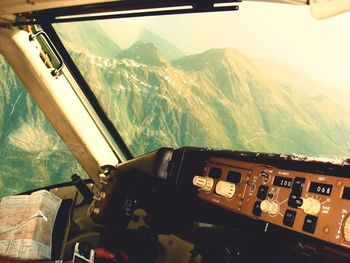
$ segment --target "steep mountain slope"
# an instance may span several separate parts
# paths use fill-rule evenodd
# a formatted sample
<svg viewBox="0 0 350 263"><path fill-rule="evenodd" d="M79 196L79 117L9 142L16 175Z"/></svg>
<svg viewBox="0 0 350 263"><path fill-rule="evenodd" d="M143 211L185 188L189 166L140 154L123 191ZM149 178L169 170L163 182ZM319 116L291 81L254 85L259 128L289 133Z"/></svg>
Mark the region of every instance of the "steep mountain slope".
<svg viewBox="0 0 350 263"><path fill-rule="evenodd" d="M0 168L0 198L3 196L17 193L17 191L22 191L36 188L60 182L69 181L70 177L73 173L83 173L82 169L77 163L73 156L61 141L55 131L50 125L24 88L22 84L8 65L0 55Z"/></svg>
<svg viewBox="0 0 350 263"><path fill-rule="evenodd" d="M111 118L136 155L157 147L167 145L177 147L187 145L193 145L220 148L286 153L299 153L311 155L350 155L349 135L350 129L350 118L347 113L331 101L307 97L266 77L247 57L233 49L214 49L203 53L185 57L172 62L173 67L157 65L159 55L153 64L139 59L140 54L145 54L150 50L146 44L138 48L139 53L133 53L110 64L115 65L103 70L95 65L84 66L87 58L84 54L76 55L77 63L90 83ZM330 109L329 114L325 114L325 105ZM153 50L154 55L160 53Z"/></svg>
<svg viewBox="0 0 350 263"><path fill-rule="evenodd" d="M334 103L328 100L327 108L330 112L325 116L325 106L323 102L305 97L299 93L267 78L248 58L238 52L231 49L224 49L220 50L210 50L201 54L187 57L173 62L175 66L197 74L203 74L202 79L207 76L219 90L223 92L224 99L229 99L231 106L226 111L231 112L234 121L239 128L238 140L249 149L287 153L324 154L349 154L350 144L342 145L344 140L335 139L333 133L341 134L350 130L350 118L347 113ZM336 129L330 125L339 122ZM315 116L319 116L316 122ZM329 125L323 125L326 121Z"/></svg>

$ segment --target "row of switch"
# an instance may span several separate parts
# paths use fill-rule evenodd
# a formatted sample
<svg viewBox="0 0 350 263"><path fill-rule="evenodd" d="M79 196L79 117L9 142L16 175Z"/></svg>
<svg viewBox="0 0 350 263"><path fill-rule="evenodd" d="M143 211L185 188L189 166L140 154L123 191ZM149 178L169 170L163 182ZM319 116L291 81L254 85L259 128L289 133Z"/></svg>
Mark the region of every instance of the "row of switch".
<svg viewBox="0 0 350 263"><path fill-rule="evenodd" d="M277 176L280 175L289 175L286 173L264 171L260 173L261 178L255 176L253 182L249 180L252 176L248 175L242 177L242 174L238 172L229 170L232 168L209 167L205 176L195 176L192 183L202 189L202 193L207 192L208 194L200 194L202 198L211 200L222 203L225 207L231 205L227 208L236 210L235 206L240 206L238 210L249 216L261 217L271 223L294 229L305 234L315 234L315 237L321 238L334 243L330 234L326 238L317 232L325 233L328 228L323 226L324 215L321 215L322 206L321 201L310 196L309 193L331 196L332 184L327 184L309 181L306 185L306 177ZM337 233L336 240L343 236L343 240L350 243L350 215L342 214L342 224ZM246 181L237 187L243 187L247 183L249 192L245 191L239 195L239 199L233 200L236 190L236 184L242 183L242 178ZM345 200L350 200L350 187L344 187L340 195ZM254 204L252 210L246 211L245 205L250 205ZM212 199L218 195L231 200L219 199ZM259 181L262 185L256 185ZM273 174L278 174L274 177Z"/></svg>
<svg viewBox="0 0 350 263"><path fill-rule="evenodd" d="M303 231L310 233L314 233L316 226L317 221L317 217L316 217L312 215L306 215L304 220L303 227L302 226ZM255 202L252 212L255 215L260 217L262 212L266 212L267 202L271 204L277 204L277 203L265 200L261 202L259 201ZM289 227L293 227L294 223L297 213L297 211L287 209L284 215L283 220L283 224Z"/></svg>
<svg viewBox="0 0 350 263"><path fill-rule="evenodd" d="M305 184L305 178L297 177L293 181L292 188L292 192L288 201L288 204L290 207L303 209L306 214L304 221L303 227L303 231L310 233L314 233L317 221L317 217L315 217L319 212L321 208L320 202L318 200L311 198L304 198L300 197L302 193L303 188ZM262 212L266 212L272 215L278 214L279 209L279 205L277 202L269 200L265 200L268 193L269 186L265 185L261 185L258 189L257 194L257 198L264 201L258 201L254 204L252 213L260 217ZM283 220L283 224L289 227L293 227L297 212L293 210L287 209L284 215ZM273 196L269 196L270 200Z"/></svg>
<svg viewBox="0 0 350 263"><path fill-rule="evenodd" d="M321 208L320 202L318 200L311 198L304 198L300 197L305 183L305 178L296 177L293 182L292 188L292 192L288 201L290 207L303 209L306 214L303 226L303 230L310 233L314 232L317 220L317 217L313 216L318 214ZM258 201L255 203L252 211L254 215L261 216L261 212L265 212L274 215L278 213L279 209L279 205L277 202L269 200L265 200L268 193L269 186L265 185L261 185L258 189L256 197L264 201ZM215 190L215 194L228 198L232 198L234 196L236 189L235 184L230 182L220 180L216 183ZM209 192L214 188L215 181L212 177L204 176L195 176L193 179L193 184L203 190ZM283 219L283 224L292 228L294 223L297 212L292 210L287 209Z"/></svg>
<svg viewBox="0 0 350 263"><path fill-rule="evenodd" d="M292 192L288 200L288 205L293 208L298 208L303 209L306 214L315 215L319 213L321 209L321 205L319 201L315 199L311 198L304 198L300 197L303 188L305 183L305 178L296 177L293 182L292 188ZM257 194L257 198L263 200L266 198L268 191L268 186L266 185L261 185L258 189ZM267 204L269 203L263 201L264 208L265 207L266 207L265 203ZM269 196L270 198L273 196ZM270 213L273 214L275 213Z"/></svg>

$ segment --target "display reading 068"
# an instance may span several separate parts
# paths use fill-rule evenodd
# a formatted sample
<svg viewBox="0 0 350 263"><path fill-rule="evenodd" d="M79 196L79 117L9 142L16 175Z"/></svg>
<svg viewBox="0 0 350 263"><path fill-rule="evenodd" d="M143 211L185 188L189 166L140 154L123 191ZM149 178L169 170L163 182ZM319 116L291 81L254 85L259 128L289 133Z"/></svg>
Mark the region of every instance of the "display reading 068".
<svg viewBox="0 0 350 263"><path fill-rule="evenodd" d="M312 182L310 183L309 192L318 194L330 196L332 191L332 185L328 184L316 183L317 182Z"/></svg>

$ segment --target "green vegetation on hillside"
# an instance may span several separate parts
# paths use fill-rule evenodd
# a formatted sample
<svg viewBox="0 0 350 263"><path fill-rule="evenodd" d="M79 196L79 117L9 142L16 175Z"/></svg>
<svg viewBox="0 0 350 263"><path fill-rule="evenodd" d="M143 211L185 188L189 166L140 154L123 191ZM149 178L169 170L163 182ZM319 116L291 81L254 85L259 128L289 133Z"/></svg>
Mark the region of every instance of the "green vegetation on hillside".
<svg viewBox="0 0 350 263"><path fill-rule="evenodd" d="M61 140L38 107L27 92L20 81L1 55L0 57L0 190L0 198L4 196L10 195L29 190L63 182L70 181L70 177L73 173L77 173L86 176L83 170Z"/></svg>
<svg viewBox="0 0 350 263"><path fill-rule="evenodd" d="M109 67L102 68L92 63L87 63L88 56L82 53L72 53L73 57L112 120L136 156L161 146L181 147L186 145L290 154L345 156L350 155L350 118L346 111L326 97L310 97L295 89L287 86L266 75L248 58L243 54L231 48L209 50L203 53L189 56L167 63L162 58L161 52L150 44L139 42L119 54L128 54L112 60ZM145 57L141 57L144 52Z"/></svg>

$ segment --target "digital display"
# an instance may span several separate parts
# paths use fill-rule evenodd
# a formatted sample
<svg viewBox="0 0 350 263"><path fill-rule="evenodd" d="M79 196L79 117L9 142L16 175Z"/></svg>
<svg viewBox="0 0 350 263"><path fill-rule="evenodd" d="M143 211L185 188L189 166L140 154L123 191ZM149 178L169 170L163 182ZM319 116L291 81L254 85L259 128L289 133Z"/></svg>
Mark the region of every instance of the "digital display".
<svg viewBox="0 0 350 263"><path fill-rule="evenodd" d="M212 167L211 166L209 173L209 177L216 179L219 179L221 176L222 170L220 168Z"/></svg>
<svg viewBox="0 0 350 263"><path fill-rule="evenodd" d="M323 195L327 195L327 196L331 195L332 189L332 185L328 184L324 184L315 182L312 182L310 183L309 192Z"/></svg>
<svg viewBox="0 0 350 263"><path fill-rule="evenodd" d="M350 187L344 187L343 194L342 195L342 199L350 200Z"/></svg>
<svg viewBox="0 0 350 263"><path fill-rule="evenodd" d="M292 180L294 179L290 178L277 176L276 175L273 183L273 185L281 187L290 188L292 185Z"/></svg>

